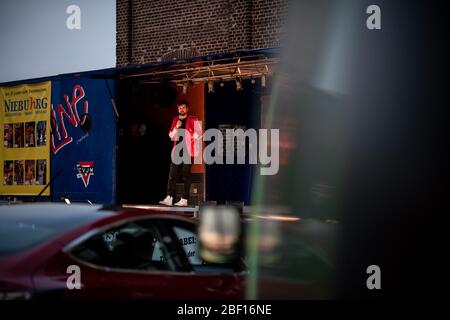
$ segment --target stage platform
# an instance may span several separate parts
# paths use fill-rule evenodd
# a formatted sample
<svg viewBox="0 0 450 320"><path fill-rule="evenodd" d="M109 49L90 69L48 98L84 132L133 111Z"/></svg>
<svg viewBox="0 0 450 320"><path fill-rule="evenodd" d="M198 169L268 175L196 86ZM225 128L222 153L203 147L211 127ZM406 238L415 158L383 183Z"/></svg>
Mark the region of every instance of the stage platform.
<svg viewBox="0 0 450 320"><path fill-rule="evenodd" d="M123 204L122 207L127 208L131 208L142 209L159 211L168 212L180 212L191 213L191 214L199 211L199 206L190 206L182 207L174 206L156 205L132 204Z"/></svg>
<svg viewBox="0 0 450 320"><path fill-rule="evenodd" d="M243 217L247 218L251 216L264 218L265 217L276 217L280 215L283 216L287 215L288 216L292 214L291 210L289 208L280 206L267 206L263 207L247 206L243 206ZM132 208L150 210L165 212L177 212L186 214L188 216L198 217L199 210L199 206L189 206L185 207L171 206L157 205L135 204L123 204L122 207L125 208Z"/></svg>

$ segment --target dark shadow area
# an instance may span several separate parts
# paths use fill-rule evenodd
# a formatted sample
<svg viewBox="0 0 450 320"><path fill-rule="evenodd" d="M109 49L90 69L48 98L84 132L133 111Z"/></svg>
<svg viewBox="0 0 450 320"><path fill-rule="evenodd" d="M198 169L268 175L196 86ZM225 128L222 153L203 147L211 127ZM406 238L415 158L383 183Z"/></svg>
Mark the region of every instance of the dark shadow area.
<svg viewBox="0 0 450 320"><path fill-rule="evenodd" d="M170 164L170 154L172 143L167 135L172 117L176 112L172 110L177 94L176 89L164 84L144 84L134 80L123 80L118 82L120 117L119 125L118 176L118 203L157 203L165 195L168 169Z"/></svg>

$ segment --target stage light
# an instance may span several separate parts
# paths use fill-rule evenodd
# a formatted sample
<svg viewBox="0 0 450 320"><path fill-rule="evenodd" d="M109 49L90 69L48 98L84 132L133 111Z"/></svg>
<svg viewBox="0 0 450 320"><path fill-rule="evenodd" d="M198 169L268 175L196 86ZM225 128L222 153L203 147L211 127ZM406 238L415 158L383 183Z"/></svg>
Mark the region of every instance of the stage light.
<svg viewBox="0 0 450 320"><path fill-rule="evenodd" d="M236 78L236 90L238 91L243 90L242 83L241 79L240 78Z"/></svg>
<svg viewBox="0 0 450 320"><path fill-rule="evenodd" d="M264 75L262 75L261 80L261 85L262 87L266 87L266 76Z"/></svg>
<svg viewBox="0 0 450 320"><path fill-rule="evenodd" d="M210 80L209 82L208 80L208 91L209 93L213 93L214 91L214 82Z"/></svg>
<svg viewBox="0 0 450 320"><path fill-rule="evenodd" d="M183 94L187 94L188 86L187 82L186 81L183 85Z"/></svg>

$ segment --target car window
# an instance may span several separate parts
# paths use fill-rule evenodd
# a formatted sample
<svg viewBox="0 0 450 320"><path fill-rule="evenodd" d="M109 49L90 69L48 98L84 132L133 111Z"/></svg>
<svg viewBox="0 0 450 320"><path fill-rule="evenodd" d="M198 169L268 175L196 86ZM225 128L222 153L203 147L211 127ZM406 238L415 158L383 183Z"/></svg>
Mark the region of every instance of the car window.
<svg viewBox="0 0 450 320"><path fill-rule="evenodd" d="M198 273L230 273L242 271L245 268L240 263L226 264L216 264L205 262L201 257L199 249L200 248L195 224L192 224L180 221L171 221L169 224L171 229L176 236L188 260L192 270Z"/></svg>
<svg viewBox="0 0 450 320"><path fill-rule="evenodd" d="M194 232L180 228L175 227L177 239L174 241L179 241L183 248L186 255L191 263L198 264L202 264L201 260L199 260L198 255L196 251L196 236ZM152 261L165 261L167 254L164 252L167 252L167 248L164 247L159 240L155 239L153 252L152 257ZM183 240L185 245L183 247Z"/></svg>
<svg viewBox="0 0 450 320"><path fill-rule="evenodd" d="M147 270L169 270L173 269L168 260L163 245L161 245L161 237L155 225L150 223L129 222L119 227L113 228L89 239L71 251L72 254L79 259L96 265L114 268L124 269Z"/></svg>
<svg viewBox="0 0 450 320"><path fill-rule="evenodd" d="M173 226L173 230L175 233L179 242L183 249L191 265L201 265L203 260L199 257L198 246L198 241L196 233L192 230L189 230L180 226Z"/></svg>

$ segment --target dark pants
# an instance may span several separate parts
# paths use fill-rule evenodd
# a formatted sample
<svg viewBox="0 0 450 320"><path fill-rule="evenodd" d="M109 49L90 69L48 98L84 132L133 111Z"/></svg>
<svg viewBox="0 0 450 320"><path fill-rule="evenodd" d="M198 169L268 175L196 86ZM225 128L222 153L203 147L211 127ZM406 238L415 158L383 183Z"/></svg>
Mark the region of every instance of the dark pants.
<svg viewBox="0 0 450 320"><path fill-rule="evenodd" d="M176 192L176 182L180 182L184 183L184 188L182 197L185 199L189 199L189 195L191 180L191 168L193 160L191 157L191 164L184 164L184 163L177 165L172 162L170 167L168 183L167 191L167 195L169 195L175 198Z"/></svg>

